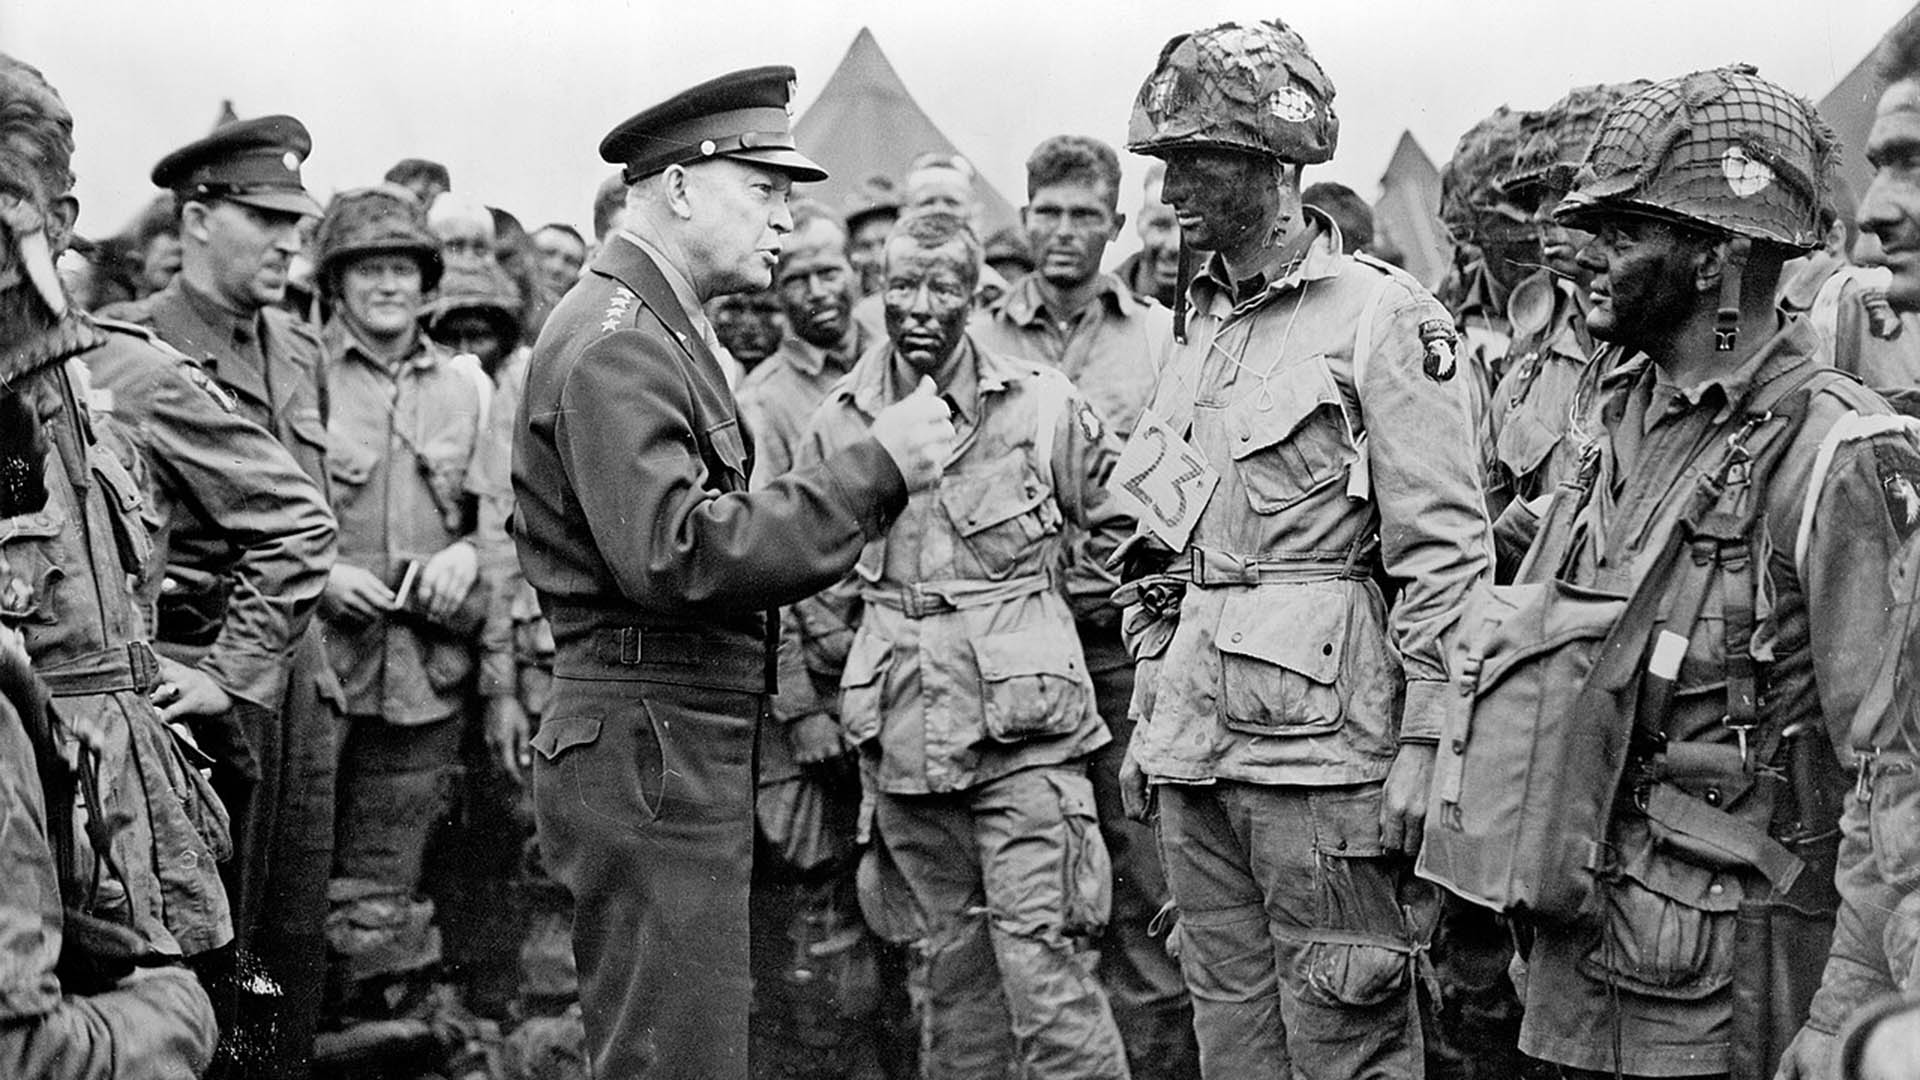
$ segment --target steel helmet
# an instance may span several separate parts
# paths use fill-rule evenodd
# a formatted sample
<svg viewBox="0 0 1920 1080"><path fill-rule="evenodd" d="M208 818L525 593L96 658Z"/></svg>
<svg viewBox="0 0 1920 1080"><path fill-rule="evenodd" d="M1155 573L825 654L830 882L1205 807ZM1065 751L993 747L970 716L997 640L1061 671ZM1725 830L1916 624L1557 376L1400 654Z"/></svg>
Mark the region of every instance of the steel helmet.
<svg viewBox="0 0 1920 1080"><path fill-rule="evenodd" d="M315 259L321 280L329 283L346 262L357 256L380 253L404 254L414 257L421 267L423 292L430 292L437 286L443 267L439 240L426 227L418 202L404 189L383 186L340 194L332 200L315 234Z"/></svg>
<svg viewBox="0 0 1920 1080"><path fill-rule="evenodd" d="M1440 219L1457 242L1470 242L1484 237L1490 229L1530 229L1528 213L1514 206L1500 180L1509 169L1519 144L1522 125L1531 114L1501 106L1464 133L1441 173Z"/></svg>
<svg viewBox="0 0 1920 1080"><path fill-rule="evenodd" d="M1526 202L1550 193L1563 194L1571 187L1573 178L1605 116L1615 103L1652 85L1647 79L1626 82L1578 87L1546 109L1526 116L1520 126L1519 143L1510 168L1501 181L1501 187Z"/></svg>
<svg viewBox="0 0 1920 1080"><path fill-rule="evenodd" d="M1822 207L1827 204L1835 150L1834 134L1808 102L1757 75L1752 66L1736 65L1694 73L1653 84L1619 101L1606 115L1576 175L1572 191L1555 210L1555 217L1579 228L1581 219L1610 210L1627 210L1804 251L1823 242Z"/></svg>
<svg viewBox="0 0 1920 1080"><path fill-rule="evenodd" d="M1173 150L1208 147L1241 150L1299 164L1319 164L1333 158L1340 124L1331 106L1335 88L1298 34L1277 19L1248 24L1228 23L1172 38L1162 49L1154 69L1136 97L1129 125L1128 150L1161 158Z"/></svg>

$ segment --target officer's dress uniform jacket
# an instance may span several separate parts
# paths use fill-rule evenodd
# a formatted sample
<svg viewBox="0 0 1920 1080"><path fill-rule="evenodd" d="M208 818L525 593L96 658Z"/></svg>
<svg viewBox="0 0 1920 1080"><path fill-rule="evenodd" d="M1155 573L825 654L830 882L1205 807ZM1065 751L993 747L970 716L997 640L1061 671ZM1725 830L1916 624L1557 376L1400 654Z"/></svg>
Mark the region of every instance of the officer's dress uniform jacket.
<svg viewBox="0 0 1920 1080"><path fill-rule="evenodd" d="M1846 745L1849 725L1893 633L1888 576L1859 569L1889 566L1900 543L1919 523L1920 450L1877 396L1845 379L1819 384L1802 425L1758 497L1767 558L1754 590L1751 656L1762 665L1757 729L1808 728L1799 735ZM1608 874L1603 915L1596 926L1540 926L1530 953L1521 1049L1549 1061L1591 1070L1612 1070L1617 1007L1622 1070L1639 1075L1710 1075L1727 1070L1735 913L1741 901L1768 898L1768 881L1754 866L1707 867L1653 843L1644 817L1623 811L1610 826L1617 861ZM1722 466L1727 437L1748 422L1746 404L1773 382L1827 361L1818 336L1801 320L1791 320L1739 368L1692 386L1674 386L1643 356L1604 375L1598 409L1597 474L1577 514L1552 510L1521 577L1553 574L1574 585L1624 595L1640 581L1693 496L1699 476ZM1728 725L1727 623L1733 611L1725 586L1709 590L1694 625L1667 629L1687 639L1664 720L1666 781L1764 832L1774 827L1743 764L1739 734ZM1562 488L1555 498L1578 498L1577 488Z"/></svg>
<svg viewBox="0 0 1920 1080"><path fill-rule="evenodd" d="M865 328L850 319L846 338L836 350L821 349L792 333L786 334L776 352L746 375L737 389L738 409L754 450L752 486L758 489L793 468L812 414L870 344ZM762 785L791 779L799 775L784 726L814 714L836 712L838 696L833 684L852 638L851 598L844 589L825 593L804 608L788 607L780 613L779 676L768 719L781 726L762 731L758 778ZM832 664L823 672L816 672L809 664L809 653Z"/></svg>
<svg viewBox="0 0 1920 1080"><path fill-rule="evenodd" d="M1088 535L1093 559L1109 554L1132 524L1102 488L1116 452L1095 409L1051 368L992 354L967 340L950 396L959 406L960 443L938 486L916 494L886 537L870 543L854 570L863 607L842 678L841 721L850 739L878 754L877 788L892 794L954 793L1028 767L1072 761L1108 742L1057 570L1068 524ZM874 416L911 388L890 342L882 342L866 354L815 415L799 460L821 461L863 437ZM1051 444L1036 447L1040 409L1055 409Z"/></svg>
<svg viewBox="0 0 1920 1080"><path fill-rule="evenodd" d="M156 560L143 579L143 601L152 606L166 588L166 570L176 548L209 556L209 564L233 582L221 619L201 641L199 665L225 691L265 709L277 708L286 690L287 658L317 603L333 559L335 520L324 496L274 436L230 407L233 400L184 356L147 338L145 332L118 335L87 357L97 413L111 416L130 436L144 458ZM225 561L210 561L224 546Z"/></svg>
<svg viewBox="0 0 1920 1080"><path fill-rule="evenodd" d="M1194 281L1188 342L1176 355L1154 407L1215 466L1221 477L1181 558L1203 568L1186 594L1156 678L1141 689L1146 705L1132 754L1154 779L1180 782L1239 781L1258 784L1353 784L1384 779L1400 741L1437 739L1442 695L1448 693L1445 642L1465 596L1487 569L1488 528L1475 461L1461 448L1475 446L1464 374L1443 381L1426 375L1423 333L1445 349L1432 324L1451 324L1443 309L1408 278L1340 254L1337 234L1327 225L1297 265L1248 302L1234 304L1227 283L1210 273ZM1387 572L1403 584L1390 620L1367 568L1376 540ZM1364 310L1374 312L1364 381L1355 374L1356 325Z"/></svg>
<svg viewBox="0 0 1920 1080"><path fill-rule="evenodd" d="M64 736L97 749L101 810L111 825L113 860L125 881L97 864L75 868L77 881L102 880L99 904L165 954L191 956L225 945L233 938L230 909L215 863L229 853L226 814L147 698L159 679L132 581L145 570L150 551L141 485L99 435L88 406L85 359L93 350L128 347L84 318L70 315L56 345L63 359L14 383L34 401L49 447L43 466L48 499L43 509L0 521L0 615L22 632L34 670L52 689Z"/></svg>
<svg viewBox="0 0 1920 1080"><path fill-rule="evenodd" d="M278 308L265 308L251 316L238 316L224 309L177 276L166 288L148 297L108 308L103 314L152 329L161 339L188 357L234 397L239 415L273 433L293 455L312 481L326 492L327 409L322 342L318 330Z"/></svg>
<svg viewBox="0 0 1920 1080"><path fill-rule="evenodd" d="M905 504L905 482L878 441L864 438L819 465L787 474L749 495L750 451L693 288L644 238L616 233L550 317L536 346L514 441L515 537L524 571L552 625L556 645L554 702L535 742L535 807L546 866L576 898L575 940L590 1053L597 1075L635 1075L653 1055L662 1074L746 1075L748 896L752 841L752 741L773 670L769 612L838 581Z"/></svg>

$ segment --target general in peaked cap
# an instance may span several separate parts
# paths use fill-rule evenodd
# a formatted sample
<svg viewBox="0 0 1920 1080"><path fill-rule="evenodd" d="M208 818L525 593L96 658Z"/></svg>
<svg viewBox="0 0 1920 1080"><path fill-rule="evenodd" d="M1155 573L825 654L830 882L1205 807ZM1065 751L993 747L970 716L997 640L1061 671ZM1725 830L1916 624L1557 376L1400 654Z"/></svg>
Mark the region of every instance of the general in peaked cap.
<svg viewBox="0 0 1920 1080"><path fill-rule="evenodd" d="M599 151L604 161L621 166L627 184L675 165L684 165L717 157L729 157L783 170L798 182L827 180L827 172L797 150L791 128L791 103L797 82L794 68L776 65L747 69L720 76L685 91L624 121L602 140Z"/></svg>
<svg viewBox="0 0 1920 1080"><path fill-rule="evenodd" d="M318 217L323 209L304 188L300 169L313 144L307 128L293 116L274 115L231 123L163 157L150 174L154 184L172 191L183 201L219 198L272 211Z"/></svg>

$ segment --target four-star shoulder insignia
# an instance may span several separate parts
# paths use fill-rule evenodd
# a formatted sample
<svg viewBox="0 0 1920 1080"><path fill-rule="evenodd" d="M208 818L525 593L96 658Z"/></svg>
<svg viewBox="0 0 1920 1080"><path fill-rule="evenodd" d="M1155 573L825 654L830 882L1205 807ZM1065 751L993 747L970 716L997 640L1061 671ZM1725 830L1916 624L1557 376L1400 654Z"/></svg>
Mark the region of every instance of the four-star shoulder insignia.
<svg viewBox="0 0 1920 1080"><path fill-rule="evenodd" d="M618 329L620 322L627 316L630 305L636 298L635 294L623 286L615 289L609 300L600 328L604 333Z"/></svg>

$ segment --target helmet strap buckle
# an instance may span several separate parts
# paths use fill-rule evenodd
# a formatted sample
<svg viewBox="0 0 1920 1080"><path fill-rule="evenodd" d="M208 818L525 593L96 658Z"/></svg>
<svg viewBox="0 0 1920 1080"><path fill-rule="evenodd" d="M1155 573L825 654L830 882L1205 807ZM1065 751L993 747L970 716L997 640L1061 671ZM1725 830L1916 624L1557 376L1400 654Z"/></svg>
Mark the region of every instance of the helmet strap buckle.
<svg viewBox="0 0 1920 1080"><path fill-rule="evenodd" d="M1713 334L1715 351L1722 353L1735 351L1738 342L1742 285L1744 268L1751 250L1751 240L1737 236L1728 239L1724 267L1721 274L1718 306Z"/></svg>

